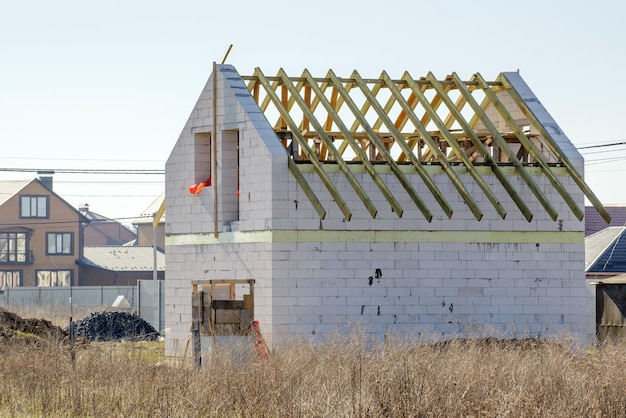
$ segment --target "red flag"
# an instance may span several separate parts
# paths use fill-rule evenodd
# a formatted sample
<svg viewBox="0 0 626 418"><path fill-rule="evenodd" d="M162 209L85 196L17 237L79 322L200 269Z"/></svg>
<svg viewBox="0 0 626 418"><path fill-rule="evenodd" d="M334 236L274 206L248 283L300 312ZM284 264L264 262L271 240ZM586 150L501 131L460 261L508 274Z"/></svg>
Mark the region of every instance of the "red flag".
<svg viewBox="0 0 626 418"><path fill-rule="evenodd" d="M200 182L193 185L188 188L190 193L196 195L198 195L205 186L211 186L211 179L209 176L205 182Z"/></svg>

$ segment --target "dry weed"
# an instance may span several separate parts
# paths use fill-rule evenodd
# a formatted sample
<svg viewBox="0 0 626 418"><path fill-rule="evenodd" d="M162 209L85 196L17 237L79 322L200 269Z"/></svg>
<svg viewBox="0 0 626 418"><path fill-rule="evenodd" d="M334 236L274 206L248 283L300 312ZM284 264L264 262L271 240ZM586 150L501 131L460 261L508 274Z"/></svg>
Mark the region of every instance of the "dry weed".
<svg viewBox="0 0 626 418"><path fill-rule="evenodd" d="M493 339L460 340L420 345L405 339L392 339L374 344L361 333L317 344L295 341L272 352L270 360L243 359L222 349L198 369L191 362L163 358L163 343L90 344L78 348L73 360L66 345L54 341L34 347L7 343L0 346L0 373L4 381L0 388L0 416L26 416L239 417L437 417L441 416L508 417L626 417L626 363L623 343L612 342L587 351L567 349L557 343L540 340L504 341Z"/></svg>

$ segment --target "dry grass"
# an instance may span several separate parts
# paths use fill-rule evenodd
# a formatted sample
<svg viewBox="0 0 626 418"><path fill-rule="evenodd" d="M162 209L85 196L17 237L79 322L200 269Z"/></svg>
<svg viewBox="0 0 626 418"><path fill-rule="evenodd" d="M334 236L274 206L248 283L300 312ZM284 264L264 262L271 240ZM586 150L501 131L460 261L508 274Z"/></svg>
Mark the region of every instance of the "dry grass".
<svg viewBox="0 0 626 418"><path fill-rule="evenodd" d="M363 337L356 334L321 344L298 342L273 353L269 362L259 362L254 358L244 361L222 351L198 369L188 362L163 359L163 343L119 343L91 344L79 347L73 362L68 346L52 340L37 346L8 343L0 345L0 416L38 416L81 417L85 416L178 417L435 417L443 416L507 417L626 417L626 359L623 345L611 344L585 351L565 349L558 344L535 340L507 343L491 340L452 341L447 343L419 346L406 341L391 341L379 346L368 345Z"/></svg>

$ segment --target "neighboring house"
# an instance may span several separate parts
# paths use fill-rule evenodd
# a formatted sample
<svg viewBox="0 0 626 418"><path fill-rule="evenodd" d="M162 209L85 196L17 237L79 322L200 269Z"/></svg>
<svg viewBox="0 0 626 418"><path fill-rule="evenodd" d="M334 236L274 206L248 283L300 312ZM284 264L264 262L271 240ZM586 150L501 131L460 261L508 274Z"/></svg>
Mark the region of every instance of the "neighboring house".
<svg viewBox="0 0 626 418"><path fill-rule="evenodd" d="M613 227L626 226L626 205L622 204L608 204L604 206L611 218L609 225L593 207L587 206L585 209L585 235L588 236L600 231L608 227Z"/></svg>
<svg viewBox="0 0 626 418"><path fill-rule="evenodd" d="M52 177L46 175L37 179L0 181L0 288L23 286L65 286L78 284L79 269L75 261L82 258L83 228L87 221L79 212L53 191L52 184Z"/></svg>
<svg viewBox="0 0 626 418"><path fill-rule="evenodd" d="M154 279L155 257L153 247L135 246L85 246L83 259L78 262L82 266L81 285L91 286L134 285L140 280L150 280ZM165 271L165 258L163 252L156 250L156 268L158 280L163 280Z"/></svg>
<svg viewBox="0 0 626 418"><path fill-rule="evenodd" d="M89 246L112 245L117 246L132 243L136 238L136 234L121 223L117 221L91 211L88 204L84 204L79 207L80 212L89 222L84 231L84 245Z"/></svg>
<svg viewBox="0 0 626 418"><path fill-rule="evenodd" d="M586 248L586 275L596 291L596 329L599 339L603 340L612 337L626 337L626 226L604 228L598 232L585 238Z"/></svg>
<svg viewBox="0 0 626 418"><path fill-rule="evenodd" d="M132 223L137 230L137 245L142 246L153 246L154 240L156 240L156 246L163 252L165 248L165 214L162 215L155 230L153 225L154 217L163 203L165 195L164 193L157 198L141 213L139 217L134 219Z"/></svg>
<svg viewBox="0 0 626 418"><path fill-rule="evenodd" d="M598 277L604 275L610 276L622 273L626 273L626 226L609 227L585 238L586 247L585 268L588 277L593 276Z"/></svg>
<svg viewBox="0 0 626 418"><path fill-rule="evenodd" d="M282 72L269 78L259 70L242 78L231 65L216 65L166 163L166 326L171 332L166 340L166 355L183 355L192 320L192 294L227 284L210 307L251 309L270 345L295 337L319 340L360 327L373 338L399 334L427 338L490 335L513 338L566 335L587 343L595 336L594 296L585 281L584 202L585 195L608 222L608 214L582 178L584 160L518 73L503 73L487 83L478 73L465 82L453 74L440 81L431 74L416 80L406 73L398 80L384 73L378 78L363 79L357 72L339 79L332 71L317 78L306 72L294 78ZM244 282L255 288L242 296Z"/></svg>

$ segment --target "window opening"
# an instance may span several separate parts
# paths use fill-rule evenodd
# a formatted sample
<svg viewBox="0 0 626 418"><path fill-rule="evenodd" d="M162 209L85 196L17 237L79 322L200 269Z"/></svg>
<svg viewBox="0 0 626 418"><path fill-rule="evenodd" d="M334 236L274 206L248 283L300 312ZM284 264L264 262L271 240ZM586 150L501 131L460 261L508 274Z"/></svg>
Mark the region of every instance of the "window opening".
<svg viewBox="0 0 626 418"><path fill-rule="evenodd" d="M25 233L9 232L0 232L0 263L24 263L28 262L28 249L27 234Z"/></svg>
<svg viewBox="0 0 626 418"><path fill-rule="evenodd" d="M21 271L0 271L0 290L4 290L8 287L18 287L22 286Z"/></svg>
<svg viewBox="0 0 626 418"><path fill-rule="evenodd" d="M71 282L72 270L38 270L36 273L36 286L41 287L51 287L66 286L70 286Z"/></svg>
<svg viewBox="0 0 626 418"><path fill-rule="evenodd" d="M56 254L69 255L73 254L73 233L47 233L47 255L52 255Z"/></svg>
<svg viewBox="0 0 626 418"><path fill-rule="evenodd" d="M240 134L238 130L229 130L222 133L221 153L218 155L221 160L221 165L220 177L221 181L222 211L223 220L226 224L237 225L231 223L239 221L239 213L240 183L239 150Z"/></svg>
<svg viewBox="0 0 626 418"><path fill-rule="evenodd" d="M211 133L196 133L194 136L194 177L195 183L205 182L210 184L211 172Z"/></svg>
<svg viewBox="0 0 626 418"><path fill-rule="evenodd" d="M48 196L21 196L21 208L20 217L25 218L48 218Z"/></svg>

